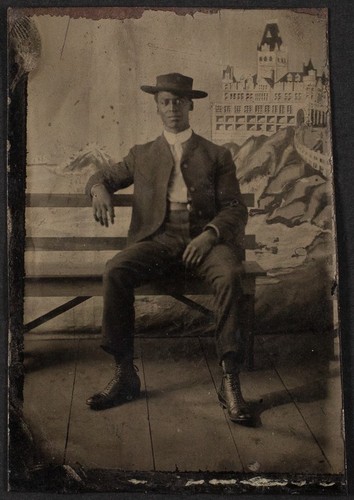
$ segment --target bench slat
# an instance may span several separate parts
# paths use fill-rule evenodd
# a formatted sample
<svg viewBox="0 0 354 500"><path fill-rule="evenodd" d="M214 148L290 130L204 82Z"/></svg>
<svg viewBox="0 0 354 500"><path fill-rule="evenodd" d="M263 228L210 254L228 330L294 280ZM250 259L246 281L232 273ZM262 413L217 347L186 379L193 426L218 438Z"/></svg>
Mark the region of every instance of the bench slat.
<svg viewBox="0 0 354 500"><path fill-rule="evenodd" d="M78 279L92 276L95 279L100 277L104 271L106 262L114 255L112 254L103 258L99 258L85 262L85 260L81 257L81 262L68 268L67 262L58 265L58 262L62 262L63 258L60 256L60 261L56 260L55 262L46 262L39 259L30 266L26 266L26 269L30 269L26 273L26 280L38 280L38 277L42 277L46 278L56 277L68 280ZM254 261L244 261L243 265L246 275L265 276L266 273L258 263Z"/></svg>
<svg viewBox="0 0 354 500"><path fill-rule="evenodd" d="M26 251L32 250L59 251L87 251L98 250L120 250L126 247L126 237L61 237L27 237L25 240L25 245Z"/></svg>
<svg viewBox="0 0 354 500"><path fill-rule="evenodd" d="M267 276L267 271L265 271L259 263L255 261L244 261L243 264L244 270L246 275L265 276Z"/></svg>
<svg viewBox="0 0 354 500"><path fill-rule="evenodd" d="M25 297L68 297L91 296L102 296L102 285L101 278L96 280L88 278L77 280L69 280L47 279L43 278L42 280L31 281L33 280L26 281L25 288ZM185 288L178 286L172 286L166 290L166 286L162 289L152 285L145 285L136 289L136 295L156 296L157 295L202 295L211 294L210 288L204 283L196 281ZM254 283L255 277L248 277L252 285L247 287L247 282L245 289L254 289Z"/></svg>
<svg viewBox="0 0 354 500"><path fill-rule="evenodd" d="M25 245L26 251L32 251L36 250L47 251L78 251L121 250L126 247L126 237L61 237L27 237L25 240ZM245 250L251 250L256 248L255 235L246 235L245 240Z"/></svg>
<svg viewBox="0 0 354 500"><path fill-rule="evenodd" d="M94 274L90 276L84 275L46 275L26 275L25 295L34 297L61 296L98 296L102 295L102 274ZM137 295L152 295L175 294L182 293L188 295L202 295L210 292L209 286L197 279L190 278L184 284L178 280L168 283L164 282L163 285L164 292L157 282L137 288ZM261 276L265 276L266 272L261 268L257 262L248 261L243 263L244 267L244 275L243 282L244 288L248 288L253 285L256 278ZM250 282L248 285L247 280Z"/></svg>
<svg viewBox="0 0 354 500"><path fill-rule="evenodd" d="M66 194L44 193L26 193L26 207L61 207L65 208L72 207L78 208L79 207L91 207L91 202L89 198L86 194L78 193ZM128 207L132 205L133 194L115 194L113 198L114 202L114 206ZM247 193L242 195L244 202L247 207L254 207L254 193Z"/></svg>

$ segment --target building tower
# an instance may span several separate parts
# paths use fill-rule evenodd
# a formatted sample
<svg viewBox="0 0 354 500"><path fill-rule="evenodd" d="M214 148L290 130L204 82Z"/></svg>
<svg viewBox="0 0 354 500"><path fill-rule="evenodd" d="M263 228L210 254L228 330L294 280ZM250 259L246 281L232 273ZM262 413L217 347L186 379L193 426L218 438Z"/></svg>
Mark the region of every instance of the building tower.
<svg viewBox="0 0 354 500"><path fill-rule="evenodd" d="M278 81L283 76L288 72L288 53L287 48L283 44L278 27L277 20L267 21L261 42L257 47L258 67L258 78L265 78L270 79L274 82Z"/></svg>

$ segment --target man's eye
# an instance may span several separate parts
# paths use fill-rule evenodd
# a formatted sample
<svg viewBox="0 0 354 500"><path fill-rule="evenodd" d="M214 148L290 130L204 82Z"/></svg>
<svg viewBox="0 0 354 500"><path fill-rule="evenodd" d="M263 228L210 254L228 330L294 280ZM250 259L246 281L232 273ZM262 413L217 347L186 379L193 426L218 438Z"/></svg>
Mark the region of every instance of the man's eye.
<svg viewBox="0 0 354 500"><path fill-rule="evenodd" d="M184 103L183 99L165 99L160 101L163 106L169 106L167 105L172 104L178 106L182 105Z"/></svg>

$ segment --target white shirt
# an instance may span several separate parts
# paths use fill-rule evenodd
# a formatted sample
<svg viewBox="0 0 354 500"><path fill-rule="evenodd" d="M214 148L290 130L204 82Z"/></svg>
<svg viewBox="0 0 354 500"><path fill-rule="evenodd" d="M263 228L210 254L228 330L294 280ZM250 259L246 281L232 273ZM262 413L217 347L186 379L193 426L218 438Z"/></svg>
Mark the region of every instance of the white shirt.
<svg viewBox="0 0 354 500"><path fill-rule="evenodd" d="M164 130L163 133L171 149L174 160L174 168L172 172L169 184L167 197L170 202L186 203L188 200L187 190L180 167L183 150L183 144L191 138L193 129L189 128L176 134Z"/></svg>

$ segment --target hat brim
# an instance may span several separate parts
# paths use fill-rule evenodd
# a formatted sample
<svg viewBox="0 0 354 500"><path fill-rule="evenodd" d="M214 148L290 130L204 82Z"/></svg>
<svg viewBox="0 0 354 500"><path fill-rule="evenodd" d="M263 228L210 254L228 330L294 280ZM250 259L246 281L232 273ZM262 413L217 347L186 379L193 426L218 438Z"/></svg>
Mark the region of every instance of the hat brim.
<svg viewBox="0 0 354 500"><path fill-rule="evenodd" d="M145 92L151 94L155 94L159 92L170 92L177 95L182 96L188 97L192 99L198 99L207 97L208 95L206 92L198 90L179 90L175 88L167 87L168 86L164 87L148 86L144 85L139 88Z"/></svg>

